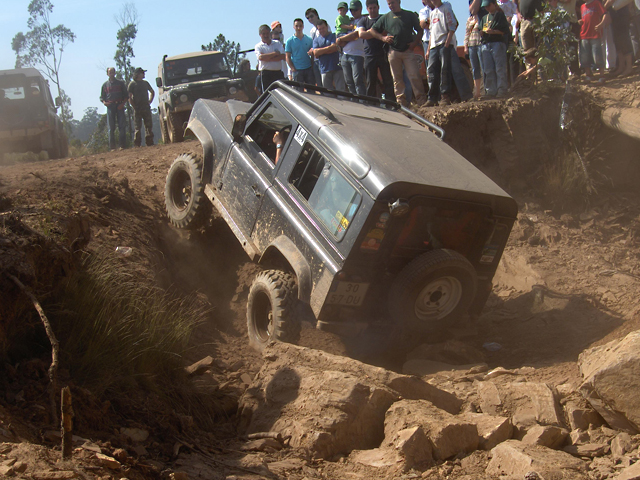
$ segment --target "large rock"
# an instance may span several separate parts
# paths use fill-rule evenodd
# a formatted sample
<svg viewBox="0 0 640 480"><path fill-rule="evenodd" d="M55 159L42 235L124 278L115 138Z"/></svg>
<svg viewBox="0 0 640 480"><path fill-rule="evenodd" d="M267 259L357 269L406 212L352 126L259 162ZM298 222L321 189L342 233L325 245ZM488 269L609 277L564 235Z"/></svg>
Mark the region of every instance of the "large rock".
<svg viewBox="0 0 640 480"><path fill-rule="evenodd" d="M555 426L543 426L539 425L529 429L522 439L523 443L531 445L539 445L554 449L561 449L566 442L569 432L562 428Z"/></svg>
<svg viewBox="0 0 640 480"><path fill-rule="evenodd" d="M252 383L240 400L239 409L241 420L239 428L247 433L272 431L291 436L291 446L308 448L315 456L327 459L339 454L347 454L356 449L371 449L379 446L384 438L385 413L392 404L402 398L426 399L450 411L459 412L461 401L454 396L417 378L398 374L351 359L285 343L273 343L264 350L265 363Z"/></svg>
<svg viewBox="0 0 640 480"><path fill-rule="evenodd" d="M614 480L640 480L640 462L636 463L623 469L618 476L615 477Z"/></svg>
<svg viewBox="0 0 640 480"><path fill-rule="evenodd" d="M479 448L486 450L490 450L500 443L509 439L512 437L513 427L509 418L478 413L466 412L460 416L470 423L475 424L479 435Z"/></svg>
<svg viewBox="0 0 640 480"><path fill-rule="evenodd" d="M636 392L640 391L640 331L629 333L624 339L614 341L604 345L586 350L580 354L578 362L583 379L580 391L585 398L612 428L634 433L640 432L640 395Z"/></svg>
<svg viewBox="0 0 640 480"><path fill-rule="evenodd" d="M392 444L402 431L416 427L420 427L432 443L433 458L437 460L444 460L460 453L470 453L478 448L479 437L476 425L465 420L464 416L454 416L436 407L428 401L418 400L402 400L393 404L387 412L385 420L385 444Z"/></svg>
<svg viewBox="0 0 640 480"><path fill-rule="evenodd" d="M541 477L547 479L557 479L586 480L586 463L564 452L537 445L528 445L516 440L508 440L495 447L491 452L492 457L486 469L487 475L500 476L511 475L522 479L528 472L535 472Z"/></svg>

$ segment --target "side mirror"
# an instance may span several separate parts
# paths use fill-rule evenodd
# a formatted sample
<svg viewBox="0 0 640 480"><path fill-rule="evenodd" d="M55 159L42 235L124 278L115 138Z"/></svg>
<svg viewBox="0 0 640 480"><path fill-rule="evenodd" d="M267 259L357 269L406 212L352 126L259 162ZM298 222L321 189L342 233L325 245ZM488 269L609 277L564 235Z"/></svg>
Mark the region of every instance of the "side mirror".
<svg viewBox="0 0 640 480"><path fill-rule="evenodd" d="M158 88L162 87L162 79L159 77L157 77L156 80L156 84Z"/></svg>
<svg viewBox="0 0 640 480"><path fill-rule="evenodd" d="M60 98L59 96L55 98L55 103L56 107L60 107L62 104L61 96Z"/></svg>
<svg viewBox="0 0 640 480"><path fill-rule="evenodd" d="M245 129L247 118L246 114L240 114L236 115L232 129L232 136L234 141L238 143L242 143L242 135Z"/></svg>

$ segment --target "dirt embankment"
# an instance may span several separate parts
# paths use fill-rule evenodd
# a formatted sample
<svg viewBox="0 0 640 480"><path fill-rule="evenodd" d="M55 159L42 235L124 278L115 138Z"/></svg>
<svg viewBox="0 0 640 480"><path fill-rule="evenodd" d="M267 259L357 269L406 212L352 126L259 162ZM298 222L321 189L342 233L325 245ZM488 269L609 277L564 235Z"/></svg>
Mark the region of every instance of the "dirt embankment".
<svg viewBox="0 0 640 480"><path fill-rule="evenodd" d="M80 249L113 254L118 246L132 247L132 255L121 259L160 288L197 295L198 301L211 309L210 321L198 327L185 365L211 354L217 362L208 381L225 394L215 437L190 425L162 430L165 421L143 422L160 411L170 425L182 425L178 414L149 404L141 411L136 403L115 413L114 406L88 394L76 413L79 418L94 418L79 435L92 436L105 454L116 455L116 446L126 449L126 478L155 478L182 465L198 466L204 477L217 479L242 474L237 452L233 413L237 399L263 360L246 345L244 302L254 269L223 222L217 219L204 231L191 234L170 229L165 219L163 204L164 177L173 158L182 152L199 149L196 141L53 161L0 167L0 331L7 360L3 366L5 396L0 398L0 441L11 442L0 447L0 456L23 450L23 461L42 471L54 469L53 451L35 444L52 447L58 441L46 433L46 393L47 343L31 303L7 275L18 277L44 301L56 296L56 288L77 267ZM445 128L449 143L515 197L521 210L490 300L478 323L450 332L452 336L483 352L489 367L536 367L529 379L557 384L579 380L575 359L584 348L610 340L638 328L640 305L637 295L640 255L640 204L636 187L639 174L637 142L604 129L598 121L602 101L634 101L635 84L619 84L607 98L588 88L575 91L572 101L574 134L563 133L559 126L563 90L551 90L536 97L432 109L420 112ZM359 467L346 462L333 464L307 459L282 472L290 478L328 478L326 474L358 477ZM111 478L114 474L86 447L68 464L54 468ZM338 339L305 329L301 343L341 354L347 349ZM119 428L132 427L151 431L151 437L140 450ZM266 462L305 457L301 451L260 454ZM368 356L367 361L384 365L387 359ZM189 440L182 434L178 443L174 433L189 432Z"/></svg>

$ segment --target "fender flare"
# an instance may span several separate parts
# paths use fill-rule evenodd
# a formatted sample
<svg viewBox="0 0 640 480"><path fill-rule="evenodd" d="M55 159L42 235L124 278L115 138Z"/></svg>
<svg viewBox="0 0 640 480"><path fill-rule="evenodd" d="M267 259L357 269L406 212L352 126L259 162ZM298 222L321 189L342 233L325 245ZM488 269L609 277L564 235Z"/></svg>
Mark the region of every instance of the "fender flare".
<svg viewBox="0 0 640 480"><path fill-rule="evenodd" d="M287 261L291 266L296 274L298 286L298 299L308 304L310 303L312 287L312 279L310 266L303 255L295 245L288 237L281 235L271 242L259 259L258 264L263 263L263 260L275 251L279 252Z"/></svg>
<svg viewBox="0 0 640 480"><path fill-rule="evenodd" d="M196 118L191 118L188 123L186 128L185 133L191 132L198 140L201 144L203 151L203 179L210 179L212 174L213 164L216 154L216 147L210 133L207 128L203 125L201 121Z"/></svg>

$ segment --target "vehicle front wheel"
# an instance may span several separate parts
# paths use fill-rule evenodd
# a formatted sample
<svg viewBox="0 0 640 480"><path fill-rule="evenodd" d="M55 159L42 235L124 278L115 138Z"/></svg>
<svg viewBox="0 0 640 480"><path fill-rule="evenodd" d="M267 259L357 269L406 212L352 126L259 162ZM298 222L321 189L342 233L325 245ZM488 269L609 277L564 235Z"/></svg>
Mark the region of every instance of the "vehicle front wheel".
<svg viewBox="0 0 640 480"><path fill-rule="evenodd" d="M249 292L247 306L247 319L248 333L250 345L258 351L262 351L271 340L291 343L295 343L299 340L301 325L299 319L295 318L294 310L297 301L297 286L293 275L279 270L268 270L258 274L254 280Z"/></svg>
<svg viewBox="0 0 640 480"><path fill-rule="evenodd" d="M161 133L162 140L164 144L168 144L171 143L168 131L167 125L163 118L160 115L159 121Z"/></svg>
<svg viewBox="0 0 640 480"><path fill-rule="evenodd" d="M409 332L424 333L432 332L448 326L457 318L466 314L475 296L477 285L477 275L473 266L464 256L452 250L438 249L421 255L414 259L399 273L391 289L389 302L392 316Z"/></svg>
<svg viewBox="0 0 640 480"><path fill-rule="evenodd" d="M182 128L182 123L181 118L179 115L169 112L167 114L167 124L168 132L171 143L175 143L182 142L184 138L184 132Z"/></svg>
<svg viewBox="0 0 640 480"><path fill-rule="evenodd" d="M195 159L191 154L181 154L175 159L168 172L165 185L165 203L167 214L171 223L178 228L195 229L203 225L211 212L211 204L205 194L202 176L202 167L201 162Z"/></svg>

